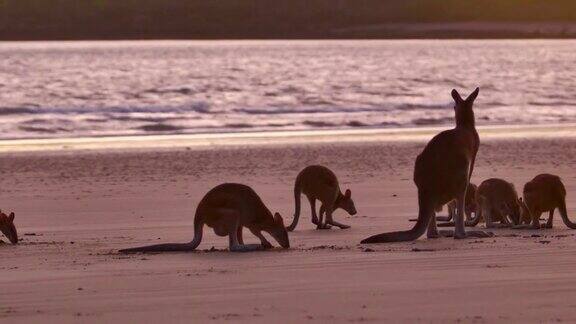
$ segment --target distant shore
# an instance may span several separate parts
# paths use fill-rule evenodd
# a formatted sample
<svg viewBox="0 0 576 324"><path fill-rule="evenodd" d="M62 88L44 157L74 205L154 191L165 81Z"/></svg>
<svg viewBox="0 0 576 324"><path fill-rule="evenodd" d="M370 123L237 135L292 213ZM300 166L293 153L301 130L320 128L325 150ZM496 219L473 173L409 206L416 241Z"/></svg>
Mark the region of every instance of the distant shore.
<svg viewBox="0 0 576 324"><path fill-rule="evenodd" d="M576 38L576 3L571 0L537 1L515 0L402 0L275 0L273 4L266 0L239 0L217 1L195 0L142 0L90 1L67 0L53 1L5 0L0 2L0 40L106 40L149 39L362 39L435 38Z"/></svg>
<svg viewBox="0 0 576 324"><path fill-rule="evenodd" d="M335 36L350 38L367 38L430 39L522 39L576 38L576 23L552 22L431 22L429 23L389 23L352 27L337 29L333 31Z"/></svg>
<svg viewBox="0 0 576 324"><path fill-rule="evenodd" d="M572 39L576 38L576 23L572 22L486 22L464 21L461 22L396 22L373 24L364 24L307 30L300 30L296 29L292 32L270 33L263 31L257 31L240 34L231 32L221 33L205 33L192 30L170 31L172 32L150 30L145 32L137 32L119 29L113 32L96 30L82 33L43 30L31 32L13 32L0 29L0 41L72 41L95 40L281 40L350 39Z"/></svg>

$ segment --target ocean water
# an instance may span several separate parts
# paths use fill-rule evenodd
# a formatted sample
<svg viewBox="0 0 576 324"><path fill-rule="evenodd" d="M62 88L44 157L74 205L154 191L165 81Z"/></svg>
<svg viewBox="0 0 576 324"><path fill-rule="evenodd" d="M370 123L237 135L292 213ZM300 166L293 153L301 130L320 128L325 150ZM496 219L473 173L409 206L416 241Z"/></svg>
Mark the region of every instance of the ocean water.
<svg viewBox="0 0 576 324"><path fill-rule="evenodd" d="M532 124L576 122L576 40L383 40L379 41L138 41L90 42L0 42L0 139L153 134L239 132L249 131L398 127L411 127L425 125L451 125L453 121L451 89L456 88L465 96L478 85L481 89L475 110L478 124Z"/></svg>

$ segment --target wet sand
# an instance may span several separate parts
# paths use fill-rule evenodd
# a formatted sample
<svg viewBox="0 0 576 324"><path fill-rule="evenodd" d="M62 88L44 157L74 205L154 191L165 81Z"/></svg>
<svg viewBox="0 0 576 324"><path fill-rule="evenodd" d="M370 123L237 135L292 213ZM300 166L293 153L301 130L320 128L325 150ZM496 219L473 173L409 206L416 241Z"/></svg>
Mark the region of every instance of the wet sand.
<svg viewBox="0 0 576 324"><path fill-rule="evenodd" d="M336 134L325 140L305 139L239 143L218 140L212 145L187 145L184 139L181 145L109 145L101 143L91 148L56 144L57 149L3 149L0 158L1 209L16 211L16 221L22 241L20 245L0 244L0 322L88 323L93 322L260 322L438 322L547 322L576 320L576 302L570 301L576 286L575 232L566 228L557 214L554 229L535 231L494 230L495 238L462 240L444 239L377 245L359 245L360 240L375 233L408 228L417 212L416 189L412 181L413 161L425 144L426 136L388 139L359 137L352 141L350 135ZM226 253L227 241L207 229L199 252L119 256L117 249L145 244L189 241L193 236L192 223L196 204L211 187L223 182L240 182L252 185L272 211L279 211L289 223L293 212L292 184L298 171L309 164L325 164L339 175L342 189L351 188L359 214L353 218L338 210L335 219L353 226L349 230L315 231L310 221L308 203L303 199L303 214L296 231L290 234L292 249L249 253ZM537 133L527 137L484 134L473 179L476 184L489 177L501 177L514 182L518 190L537 173L547 172L561 175L568 190L568 215L576 220L576 176L573 168L576 157L576 138L572 132L557 132L551 127L545 136ZM245 240L250 244L258 241L246 231Z"/></svg>

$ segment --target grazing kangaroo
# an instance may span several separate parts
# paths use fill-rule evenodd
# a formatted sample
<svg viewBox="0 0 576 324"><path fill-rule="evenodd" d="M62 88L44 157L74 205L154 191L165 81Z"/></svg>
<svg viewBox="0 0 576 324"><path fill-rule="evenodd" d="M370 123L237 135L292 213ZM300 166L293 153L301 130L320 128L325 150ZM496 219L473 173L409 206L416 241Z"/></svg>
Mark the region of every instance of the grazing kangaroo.
<svg viewBox="0 0 576 324"><path fill-rule="evenodd" d="M462 99L457 90L452 90L452 96L455 101L455 115L456 125L454 129L444 131L435 136L426 146L416 160L414 172L414 181L418 189L419 214L417 222L410 230L378 234L363 240L361 243L378 243L387 242L410 241L417 239L428 229L427 238L436 238L442 236L452 236L457 239L462 239L468 236L481 237L487 237L493 234L481 231L466 231L464 222L465 200L467 188L472 174L475 160L479 145L479 137L475 127L475 121L473 109L473 103L479 92L479 87L466 99ZM436 224L435 211L440 207L453 199L457 199L457 213L455 217L455 231L438 231Z"/></svg>
<svg viewBox="0 0 576 324"><path fill-rule="evenodd" d="M474 183L470 183L467 188L465 202L465 206L466 226L474 226L476 225L471 225L474 219L472 215L477 213L476 199L475 198L477 187ZM437 226L442 227L454 226L454 222L452 220L454 216L457 212L457 200L454 199L447 204L448 216L437 216L435 220L445 222L447 223L438 223ZM440 212L442 208L438 208L435 212ZM410 221L414 222L418 219L410 219Z"/></svg>
<svg viewBox="0 0 576 324"><path fill-rule="evenodd" d="M18 237L16 228L14 224L14 222L15 214L12 212L8 215L0 211L0 231L9 239L12 244L17 244L18 242Z"/></svg>
<svg viewBox="0 0 576 324"><path fill-rule="evenodd" d="M475 225L484 218L487 228L506 227L520 224L520 220L521 214L524 208L524 202L519 198L516 190L513 184L502 179L492 178L482 182L478 188L476 196L477 203L479 207L477 215L475 218ZM508 219L508 215L512 219L512 224Z"/></svg>
<svg viewBox="0 0 576 324"><path fill-rule="evenodd" d="M142 252L187 251L196 250L202 239L204 225L211 227L218 236L229 236L229 251L251 251L266 248L271 248L272 246L261 233L263 231L268 233L284 248L289 248L289 241L287 232L284 226L283 220L279 213L272 214L252 188L242 184L226 183L217 186L208 192L202 199L198 205L194 220L194 239L188 243L171 243L132 248L120 250L121 253ZM261 244L244 245L242 235L243 227L247 227L254 235L260 239Z"/></svg>
<svg viewBox="0 0 576 324"><path fill-rule="evenodd" d="M333 225L343 229L351 227L340 223L333 220L332 214L336 209L341 208L348 212L351 215L355 215L357 212L353 201L351 197L351 192L348 188L342 195L336 175L332 171L326 167L318 165L313 165L305 168L299 173L296 179L294 188L295 206L295 212L293 222L287 227L288 231L293 231L297 225L300 215L301 195L302 193L306 195L310 203L312 216L312 223L316 224L318 229L325 229L329 228ZM319 218L316 214L316 209L315 205L317 199L322 203L319 212ZM326 213L326 220L323 225L323 214Z"/></svg>
<svg viewBox="0 0 576 324"><path fill-rule="evenodd" d="M523 191L524 201L527 207L522 216L522 219L528 222L531 221L531 225L521 225L513 227L515 228L526 228L537 229L541 228L540 221L540 216L545 212L549 212L549 217L544 227L549 228L553 228L553 217L554 211L557 207L565 225L571 229L576 229L576 224L568 219L566 205L566 189L559 176L548 174L540 174L524 185Z"/></svg>

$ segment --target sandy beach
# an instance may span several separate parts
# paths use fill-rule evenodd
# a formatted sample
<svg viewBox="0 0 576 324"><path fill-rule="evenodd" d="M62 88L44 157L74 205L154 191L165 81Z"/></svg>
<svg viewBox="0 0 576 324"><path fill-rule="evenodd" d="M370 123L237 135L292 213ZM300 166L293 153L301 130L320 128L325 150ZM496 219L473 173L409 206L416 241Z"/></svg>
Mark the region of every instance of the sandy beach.
<svg viewBox="0 0 576 324"><path fill-rule="evenodd" d="M389 135L385 132L316 134L287 137L202 138L170 137L134 141L123 138L61 141L6 141L0 144L1 210L15 211L21 245L0 244L0 322L85 323L123 322L138 323L178 322L187 323L226 322L285 323L412 322L435 323L458 322L576 322L576 303L571 300L576 289L575 234L556 216L554 228L540 231L496 229L494 238L458 240L422 238L416 242L373 245L359 245L360 240L372 234L407 228L418 210L412 175L414 159L438 128ZM280 212L286 221L293 219L293 181L299 170L310 164L324 164L337 173L343 190L350 187L359 214L352 217L338 210L336 220L352 225L352 229L316 231L310 221L308 203L302 198L303 212L298 228L290 234L291 249L249 253L228 253L226 238L220 238L207 228L198 252L186 253L119 255L117 249L162 242L185 242L191 240L195 205L209 189L222 182L241 182L252 186L271 210ZM474 184L491 177L504 178L514 183L518 191L537 174L547 172L561 176L567 188L568 217L576 220L576 133L573 125L514 129L510 127L480 129L482 141L473 178ZM258 240L246 231L245 240L253 244Z"/></svg>

